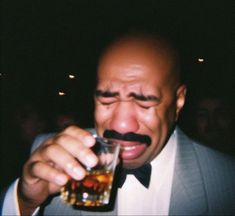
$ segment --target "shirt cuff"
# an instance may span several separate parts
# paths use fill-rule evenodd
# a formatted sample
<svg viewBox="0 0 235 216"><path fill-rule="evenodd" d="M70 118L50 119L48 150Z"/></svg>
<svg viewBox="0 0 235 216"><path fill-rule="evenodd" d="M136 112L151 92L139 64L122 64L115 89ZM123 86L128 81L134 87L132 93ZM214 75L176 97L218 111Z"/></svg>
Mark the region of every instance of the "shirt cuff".
<svg viewBox="0 0 235 216"><path fill-rule="evenodd" d="M12 184L8 189L5 196L3 203L2 211L2 215L20 215L20 211L19 206L17 195L17 191L19 180L18 178L16 181L12 183ZM40 208L39 207L33 212L32 216L34 216L38 214Z"/></svg>

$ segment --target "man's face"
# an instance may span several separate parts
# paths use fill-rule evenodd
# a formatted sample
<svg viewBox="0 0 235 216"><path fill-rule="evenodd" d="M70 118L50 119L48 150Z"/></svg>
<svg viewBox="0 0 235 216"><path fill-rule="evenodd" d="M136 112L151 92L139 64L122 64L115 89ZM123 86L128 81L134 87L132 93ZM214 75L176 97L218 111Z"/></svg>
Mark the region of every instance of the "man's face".
<svg viewBox="0 0 235 216"><path fill-rule="evenodd" d="M161 150L164 146L167 140L177 118L178 114L184 103L185 90L184 86L178 87L172 75L172 62L166 56L162 57L160 53L148 47L132 45L128 49L124 46L120 48L115 48L105 55L98 69L98 81L95 98L95 120L97 132L101 136L108 136L122 145L121 157L124 167L131 168L135 168L140 166L147 162L150 162ZM132 136L125 135L130 132Z"/></svg>
<svg viewBox="0 0 235 216"><path fill-rule="evenodd" d="M219 145L221 145L221 143L225 143L227 137L229 137L230 127L230 118L228 108L223 103L223 101L218 98L203 98L198 104L197 110L196 113L196 128L200 141L201 141L214 146Z"/></svg>

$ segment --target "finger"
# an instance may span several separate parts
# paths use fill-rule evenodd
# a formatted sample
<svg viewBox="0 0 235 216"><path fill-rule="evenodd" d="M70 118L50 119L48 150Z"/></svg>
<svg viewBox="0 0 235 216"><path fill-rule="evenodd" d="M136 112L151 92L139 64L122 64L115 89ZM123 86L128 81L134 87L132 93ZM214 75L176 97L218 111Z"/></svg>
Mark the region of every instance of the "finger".
<svg viewBox="0 0 235 216"><path fill-rule="evenodd" d="M69 135L77 139L85 145L85 146L90 147L94 145L95 143L95 138L87 131L78 127L74 126L71 126L67 128L60 134L64 134Z"/></svg>
<svg viewBox="0 0 235 216"><path fill-rule="evenodd" d="M29 169L29 173L31 176L30 184L34 184L38 182L36 181L43 180L57 185L62 186L66 184L69 178L66 174L58 170L46 163L45 163L38 161L37 162L30 163L32 164L27 168Z"/></svg>
<svg viewBox="0 0 235 216"><path fill-rule="evenodd" d="M98 161L97 157L90 148L89 148L82 143L77 139L76 138L63 134L65 135L58 136L56 140L56 143L63 147L63 148L76 158L83 164L87 167L92 167L96 165Z"/></svg>
<svg viewBox="0 0 235 216"><path fill-rule="evenodd" d="M44 148L42 148L40 153L43 160L46 161L47 161L48 164L52 162L54 165L54 169L56 166L58 171L59 170L61 169L68 174L68 175L77 180L80 180L85 177L86 172L84 168L81 165L74 157L73 155L61 146L53 144L51 145L44 146Z"/></svg>

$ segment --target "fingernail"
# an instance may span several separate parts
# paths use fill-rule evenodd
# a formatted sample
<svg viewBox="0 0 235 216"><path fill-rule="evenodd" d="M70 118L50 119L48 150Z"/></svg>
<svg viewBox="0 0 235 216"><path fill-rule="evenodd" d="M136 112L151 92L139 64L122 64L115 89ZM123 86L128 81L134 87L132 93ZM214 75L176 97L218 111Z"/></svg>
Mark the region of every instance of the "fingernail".
<svg viewBox="0 0 235 216"><path fill-rule="evenodd" d="M86 159L87 165L88 167L92 167L96 165L98 161L97 157L96 156L91 154L92 155L88 155L85 157L85 161Z"/></svg>
<svg viewBox="0 0 235 216"><path fill-rule="evenodd" d="M73 177L77 180L81 180L85 175L85 171L77 167L74 167L72 171L73 171L75 175Z"/></svg>
<svg viewBox="0 0 235 216"><path fill-rule="evenodd" d="M93 145L94 143L94 138L91 136L87 136L83 138L83 141L85 145L89 147Z"/></svg>
<svg viewBox="0 0 235 216"><path fill-rule="evenodd" d="M62 185L66 184L67 180L67 177L63 175L57 175L55 178L55 180L57 184L62 186Z"/></svg>
<svg viewBox="0 0 235 216"><path fill-rule="evenodd" d="M72 175L70 176L77 180L81 180L85 175L85 171L79 167L75 166L74 165L69 163L68 165L67 163L67 170L69 175Z"/></svg>

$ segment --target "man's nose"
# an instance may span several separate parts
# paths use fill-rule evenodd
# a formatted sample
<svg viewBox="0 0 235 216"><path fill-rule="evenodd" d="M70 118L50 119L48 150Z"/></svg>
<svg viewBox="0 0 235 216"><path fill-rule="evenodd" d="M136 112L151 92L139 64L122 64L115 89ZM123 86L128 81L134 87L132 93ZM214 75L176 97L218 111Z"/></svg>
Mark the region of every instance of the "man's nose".
<svg viewBox="0 0 235 216"><path fill-rule="evenodd" d="M137 132L139 128L139 124L134 105L131 101L123 101L125 102L120 102L115 109L112 116L110 127L120 133Z"/></svg>

